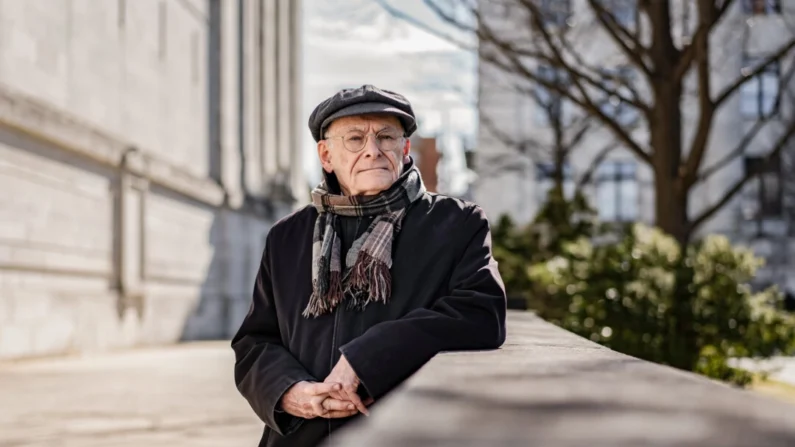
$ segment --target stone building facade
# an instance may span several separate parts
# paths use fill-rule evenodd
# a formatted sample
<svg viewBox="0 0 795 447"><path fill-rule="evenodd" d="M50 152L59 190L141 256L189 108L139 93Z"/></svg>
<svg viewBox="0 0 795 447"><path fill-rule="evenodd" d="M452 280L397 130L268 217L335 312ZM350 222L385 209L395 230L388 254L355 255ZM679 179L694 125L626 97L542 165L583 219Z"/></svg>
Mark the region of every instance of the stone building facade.
<svg viewBox="0 0 795 447"><path fill-rule="evenodd" d="M301 6L300 0L27 0L0 2L0 359L55 354L230 336L247 310L268 226L307 198L307 188L302 177L300 144Z"/></svg>
<svg viewBox="0 0 795 447"><path fill-rule="evenodd" d="M492 218L509 213L517 222L528 222L536 214L552 182L549 167L551 160L543 156L527 157L531 149L519 146L525 142L547 147L553 143L553 131L546 113L531 96L516 93L515 80L487 62L481 62L479 69L479 99L480 127L476 168L475 198ZM785 83L785 74L792 68L793 58L785 58L780 64L740 88L716 113L703 166L713 166L735 149L764 113L775 112L780 117L760 132L744 153L697 187L691 196L691 215L695 215L720 199L723 193L749 169L758 157L764 155L788 124L793 122L792 83ZM750 182L742 192L702 227L702 233L721 233L753 247L758 254L768 259L768 265L758 276L759 286L776 283L795 293L795 234L793 223L795 205L785 192L792 177L795 146L791 142L782 155L780 171L764 175ZM584 190L604 221L627 221L654 222L654 189L651 169L618 143L611 132L597 124L585 135L565 168L565 190L573 191L576 179L589 169L600 152L607 147L614 148L595 170L594 181ZM757 60L772 53L793 37L794 10L788 2L773 0L741 0L734 3L711 37L711 66L713 94L733 82ZM595 20L586 0L557 0L540 4L556 8L562 20L574 25L569 36L587 64L612 69L631 78L641 76L631 71L625 57ZM500 2L482 0L482 12L493 28L513 33L526 27L526 19L511 12L511 0ZM607 100L601 110L614 116L638 142L648 142L648 130L639 124L637 113ZM675 1L671 14L676 39L687 39L696 23L695 3ZM682 104L686 119L685 141L691 141L698 116L697 96L693 95ZM632 0L617 0L610 3L618 20L631 26L637 15ZM559 113L573 125L563 132L576 132L579 112L563 101ZM785 92L778 110L770 110L780 89ZM695 78L686 81L686 90L695 91ZM641 96L650 94L639 81L636 86ZM481 44L481 51L487 51L489 46Z"/></svg>

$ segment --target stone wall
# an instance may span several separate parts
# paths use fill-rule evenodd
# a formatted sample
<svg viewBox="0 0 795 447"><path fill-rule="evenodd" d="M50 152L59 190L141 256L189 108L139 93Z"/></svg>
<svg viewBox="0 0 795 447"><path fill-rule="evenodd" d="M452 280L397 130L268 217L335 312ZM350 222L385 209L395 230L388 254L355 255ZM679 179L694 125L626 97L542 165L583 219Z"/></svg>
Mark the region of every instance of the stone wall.
<svg viewBox="0 0 795 447"><path fill-rule="evenodd" d="M363 418L332 437L328 446L542 446L552 447L721 446L758 446L783 447L795 445L795 413L791 404L710 380L704 377L626 356L579 337L527 313L508 312L508 341L497 351L447 353L437 356L393 393L374 405L369 418Z"/></svg>
<svg viewBox="0 0 795 447"><path fill-rule="evenodd" d="M232 210L206 199L217 195L216 187L190 197L175 191L191 187L171 188L153 181L154 175L133 175L119 167L108 166L76 155L20 132L2 128L0 132L0 188L7 193L0 196L0 358L93 350L191 339L229 337L246 312L265 236L272 219L240 210Z"/></svg>
<svg viewBox="0 0 795 447"><path fill-rule="evenodd" d="M231 336L246 313L267 231L274 220L290 211L302 194L301 153L287 149L303 129L298 108L299 68L300 1L256 2L209 0L32 0L0 4L0 358L43 355ZM280 73L261 74L257 67L285 64ZM260 39L260 32L267 28L269 37Z"/></svg>

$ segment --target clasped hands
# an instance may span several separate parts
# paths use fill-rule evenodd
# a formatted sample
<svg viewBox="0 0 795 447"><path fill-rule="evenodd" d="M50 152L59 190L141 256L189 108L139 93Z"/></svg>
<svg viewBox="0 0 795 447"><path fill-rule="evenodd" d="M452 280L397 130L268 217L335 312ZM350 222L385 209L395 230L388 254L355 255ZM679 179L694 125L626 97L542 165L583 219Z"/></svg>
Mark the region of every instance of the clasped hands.
<svg viewBox="0 0 795 447"><path fill-rule="evenodd" d="M325 418L343 418L352 416L358 413L369 415L367 407L372 403L372 398L362 401L357 392L360 381L345 357L341 355L340 359L324 382L299 382L292 386L283 396L281 400L281 406L284 411L294 416L309 419L320 417Z"/></svg>

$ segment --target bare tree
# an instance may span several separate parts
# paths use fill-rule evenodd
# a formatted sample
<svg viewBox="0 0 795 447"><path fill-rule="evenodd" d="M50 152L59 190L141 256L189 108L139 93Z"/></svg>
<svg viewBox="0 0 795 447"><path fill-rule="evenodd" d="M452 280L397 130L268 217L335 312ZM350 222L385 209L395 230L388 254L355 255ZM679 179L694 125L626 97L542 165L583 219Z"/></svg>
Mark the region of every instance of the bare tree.
<svg viewBox="0 0 795 447"><path fill-rule="evenodd" d="M795 133L795 126L791 119L784 122L780 114L761 119L721 161L707 167L704 163L716 114L743 85L773 66L789 59L795 49L795 36L789 36L754 66L717 91L709 65L718 55L709 43L712 34L733 7L740 7L738 0L612 0L587 0L588 13L595 19L590 26L607 36L618 51L641 79L636 84L603 66L588 62L569 18L559 21L561 11L554 7L566 1L510 0L467 0L463 1L425 0L426 4L448 23L477 35L481 60L498 67L533 86L541 86L566 98L615 135L618 142L651 168L654 176L655 210L656 224L683 244L691 240L698 228L733 199L755 174L749 171L727 188L718 200L692 215L688 212L691 194L696 186L743 155L763 129L776 128L778 136L767 148L767 159L773 162ZM648 140L641 140L599 105L605 96L637 110L648 133ZM681 106L687 99L687 79L693 79L699 106L691 138L685 139L685 114ZM540 75L539 66L551 66L565 73L571 84L569 89ZM671 11L675 3L693 12L692 26L676 23ZM636 5L637 15L631 25L611 7L622 3ZM511 26L486 14L497 6L510 10ZM520 33L514 28L522 23L525 29Z"/></svg>
<svg viewBox="0 0 795 447"><path fill-rule="evenodd" d="M481 129L487 131L506 147L512 149L511 153L492 155L479 171L480 178L498 176L506 172L524 169L524 165L517 162L516 154L536 164L547 163L552 167L549 172L554 190L563 191L568 161L573 152L586 140L586 136L595 126L593 117L567 107L566 100L554 90L550 91L539 85L524 89L518 84L506 86L514 93L531 101L539 110L553 138L549 140L528 136L517 136L503 130L502 126L481 109L480 114ZM407 22L432 34L455 43L460 47L475 53L477 49L450 35L417 19L385 0L376 0L382 9L394 17ZM615 146L611 143L600 150L589 168L575 179L575 194L591 182L596 167ZM422 78L422 88L431 88L435 91L451 91L466 99L469 95L453 80L441 82L437 79ZM549 81L559 83L563 89L564 79L553 79ZM435 63L439 63L438 57L433 54ZM472 105L477 107L477 101L472 101ZM455 65L462 69L460 62Z"/></svg>
<svg viewBox="0 0 795 447"><path fill-rule="evenodd" d="M582 148L589 132L594 130L594 118L588 115L567 113L563 111L565 99L557 95L547 95L545 91L536 89L517 91L519 95L528 96L547 124L552 138L548 140L530 136L517 136L503 130L498 122L492 119L485 110L481 110L480 121L481 129L487 131L505 146L514 150L512 153L492 155L489 159L489 167L481 169L479 174L483 177L496 176L513 170L522 169L522 165L516 163L516 154L525 157L535 164L549 164L551 168L549 174L554 190L563 191L567 176L572 175L574 184L574 195L582 192L584 187L591 183L595 170L599 165L615 147L614 142L607 144L598 151L587 169L580 174L567 172L570 159L578 149Z"/></svg>
<svg viewBox="0 0 795 447"><path fill-rule="evenodd" d="M794 71L795 34L786 22L795 11L781 11L780 2L742 2L738 0L584 0L575 16L565 0L423 0L445 23L476 36L480 60L519 80L519 89L530 94L537 86L559 94L611 133L620 145L649 167L653 175L655 223L684 246L691 241L700 227L733 200L760 171L749 170L731 180L714 201L697 210L690 206L694 190L744 157L750 149L762 155L758 165L775 164L795 133L792 105L781 103ZM757 55L755 63L729 79L717 78L714 68L726 57L716 39L727 37L727 30L748 34L746 19L738 10L742 4L754 13L772 6L788 26L776 33L774 47ZM747 83L759 81L773 66L779 68L779 90L771 108L754 124L731 131L741 134L732 146L710 154L717 116ZM675 300L669 313L671 330L666 342L675 357L671 365L691 369L697 356L692 308L693 297L687 286L693 282L692 269L677 270ZM633 77L622 76L605 61L592 58L590 40L611 44L611 53L632 71ZM605 98L636 111L641 121L631 130L601 105ZM568 84L555 83L541 73L541 67L551 67L565 74ZM726 23L733 13L738 23Z"/></svg>

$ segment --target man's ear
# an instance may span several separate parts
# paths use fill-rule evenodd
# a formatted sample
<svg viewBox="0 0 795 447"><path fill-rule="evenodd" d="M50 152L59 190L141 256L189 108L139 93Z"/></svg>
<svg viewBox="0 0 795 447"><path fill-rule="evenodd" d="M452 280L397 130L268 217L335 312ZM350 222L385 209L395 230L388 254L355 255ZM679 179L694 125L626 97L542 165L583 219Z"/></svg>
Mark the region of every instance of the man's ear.
<svg viewBox="0 0 795 447"><path fill-rule="evenodd" d="M331 152L326 140L322 140L317 143L318 154L321 165L325 172L330 173L332 172L331 157Z"/></svg>
<svg viewBox="0 0 795 447"><path fill-rule="evenodd" d="M411 147L411 140L407 137L403 139L405 139L405 143L403 149L403 154L404 160L409 155Z"/></svg>

